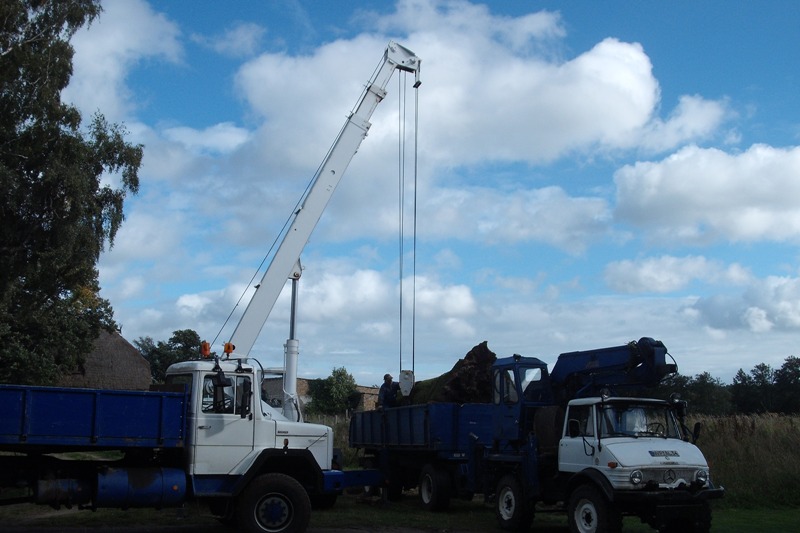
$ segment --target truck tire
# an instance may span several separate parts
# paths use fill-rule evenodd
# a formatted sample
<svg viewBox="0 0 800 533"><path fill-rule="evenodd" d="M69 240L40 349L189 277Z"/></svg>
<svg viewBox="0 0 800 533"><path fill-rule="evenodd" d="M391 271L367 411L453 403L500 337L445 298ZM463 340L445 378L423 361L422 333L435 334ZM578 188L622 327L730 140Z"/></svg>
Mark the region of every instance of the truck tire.
<svg viewBox="0 0 800 533"><path fill-rule="evenodd" d="M271 473L262 475L254 479L245 489L237 505L238 523L242 530L251 533L303 533L307 528L310 520L311 506L309 497L303 486L292 477L277 473Z"/></svg>
<svg viewBox="0 0 800 533"><path fill-rule="evenodd" d="M569 498L568 513L569 526L572 533L616 533L622 530L622 516L616 509L607 502L602 494L594 487L590 485L582 485L575 489Z"/></svg>
<svg viewBox="0 0 800 533"><path fill-rule="evenodd" d="M431 511L441 511L445 510L449 507L451 490L449 476L445 470L426 463L421 472L419 482L419 495L424 509Z"/></svg>
<svg viewBox="0 0 800 533"><path fill-rule="evenodd" d="M535 502L525 498L520 483L514 475L504 475L498 483L495 494L495 513L500 527L507 531L525 531L529 530L535 516Z"/></svg>

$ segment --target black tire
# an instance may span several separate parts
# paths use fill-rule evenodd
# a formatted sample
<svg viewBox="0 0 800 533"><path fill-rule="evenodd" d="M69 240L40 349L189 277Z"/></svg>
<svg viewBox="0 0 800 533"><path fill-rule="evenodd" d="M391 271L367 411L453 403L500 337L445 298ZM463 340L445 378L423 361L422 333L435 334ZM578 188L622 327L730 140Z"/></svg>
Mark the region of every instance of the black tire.
<svg viewBox="0 0 800 533"><path fill-rule="evenodd" d="M698 510L694 515L694 521L691 528L687 530L695 533L709 533L711 529L712 515L710 505L708 502L703 502L702 506Z"/></svg>
<svg viewBox="0 0 800 533"><path fill-rule="evenodd" d="M495 513L499 526L505 531L525 531L529 530L535 516L535 501L525 498L520 483L514 475L504 475L497 484L495 495Z"/></svg>
<svg viewBox="0 0 800 533"><path fill-rule="evenodd" d="M622 515L609 504L597 488L589 485L581 485L569 497L568 516L569 525L571 533L616 533L622 530Z"/></svg>
<svg viewBox="0 0 800 533"><path fill-rule="evenodd" d="M447 509L450 503L451 489L449 476L445 470L426 464L422 469L419 480L419 495L424 509L431 511L442 511Z"/></svg>
<svg viewBox="0 0 800 533"><path fill-rule="evenodd" d="M250 533L301 533L306 531L310 520L311 506L309 496L301 484L293 478L284 474L270 473L255 478L245 489L237 505L238 523L241 530Z"/></svg>

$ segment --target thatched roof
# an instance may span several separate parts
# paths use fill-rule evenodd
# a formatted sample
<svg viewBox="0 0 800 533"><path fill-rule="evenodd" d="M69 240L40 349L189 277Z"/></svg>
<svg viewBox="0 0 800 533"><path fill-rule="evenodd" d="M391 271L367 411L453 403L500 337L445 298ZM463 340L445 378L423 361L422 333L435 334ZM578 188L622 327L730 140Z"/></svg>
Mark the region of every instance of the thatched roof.
<svg viewBox="0 0 800 533"><path fill-rule="evenodd" d="M112 333L102 330L100 335L93 344L92 351L86 355L86 359L82 368L71 374L66 374L58 381L57 386L70 387L134 390L147 390L152 382L150 367L149 363L136 348L116 332Z"/></svg>

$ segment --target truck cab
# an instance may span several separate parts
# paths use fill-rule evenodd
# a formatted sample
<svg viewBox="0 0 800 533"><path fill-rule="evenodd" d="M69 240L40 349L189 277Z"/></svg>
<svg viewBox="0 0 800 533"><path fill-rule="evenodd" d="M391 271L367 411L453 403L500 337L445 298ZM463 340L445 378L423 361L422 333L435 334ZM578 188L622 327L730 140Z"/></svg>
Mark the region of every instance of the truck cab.
<svg viewBox="0 0 800 533"><path fill-rule="evenodd" d="M553 402L547 364L537 358L514 355L515 356L498 359L492 366L493 380L493 402L496 412L494 418L494 438L496 445L503 446L510 444L521 443L532 429L535 407L549 405Z"/></svg>
<svg viewBox="0 0 800 533"><path fill-rule="evenodd" d="M263 372L261 368L236 359L216 362L206 360L181 362L173 365L167 370L166 383L170 385L184 385L188 391L189 400L187 416L188 473L193 476L195 494L213 493L230 484L232 479L245 475L258 462L270 462L279 458L282 463L295 462L297 468L307 472L308 484L318 476L312 473L331 470L333 459L333 440L331 428L323 425L305 423L289 420L277 409L265 400L261 383Z"/></svg>
<svg viewBox="0 0 800 533"><path fill-rule="evenodd" d="M563 432L558 451L559 476L565 491L571 522L578 525L578 531L594 530L592 525L605 524L603 530L614 531L619 529L623 515L632 513L659 530L678 528L682 531L706 532L710 529L711 514L708 501L722 496L724 490L715 488L711 481L708 464L701 451L692 443L677 414L681 403L654 399L601 396L571 400L566 409Z"/></svg>

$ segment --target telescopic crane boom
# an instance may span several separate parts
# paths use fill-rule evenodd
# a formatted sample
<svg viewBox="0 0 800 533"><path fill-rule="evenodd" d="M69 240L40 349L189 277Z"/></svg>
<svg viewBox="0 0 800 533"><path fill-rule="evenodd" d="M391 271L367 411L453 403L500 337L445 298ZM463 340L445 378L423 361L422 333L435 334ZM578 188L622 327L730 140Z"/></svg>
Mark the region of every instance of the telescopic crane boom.
<svg viewBox="0 0 800 533"><path fill-rule="evenodd" d="M386 95L386 87L395 70L407 71L415 74L414 89L420 86L420 60L413 52L392 40L386 47L382 62L369 82L354 110L349 116L320 167L292 222L225 348L229 356L233 350L240 358L248 356L288 279L296 280L300 277L299 258L341 178L371 126L370 119L376 107ZM296 353L293 361L286 361L286 373L293 381L296 377Z"/></svg>

